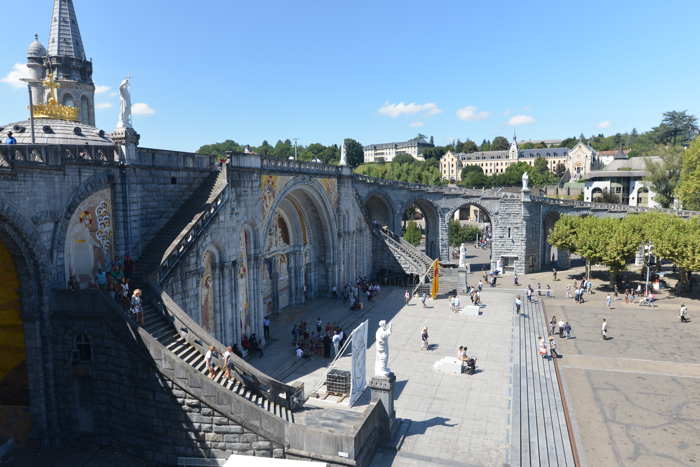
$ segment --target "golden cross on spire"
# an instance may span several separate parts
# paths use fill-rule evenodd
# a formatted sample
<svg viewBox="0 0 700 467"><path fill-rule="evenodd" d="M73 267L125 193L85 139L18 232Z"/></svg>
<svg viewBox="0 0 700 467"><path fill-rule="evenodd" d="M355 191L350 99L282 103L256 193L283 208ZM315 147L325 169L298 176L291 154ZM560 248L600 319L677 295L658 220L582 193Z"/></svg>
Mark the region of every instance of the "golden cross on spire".
<svg viewBox="0 0 700 467"><path fill-rule="evenodd" d="M47 104L52 105L58 105L57 93L56 89L60 88L60 84L55 81L54 74L52 71L49 71L46 79L42 82L43 86L47 89L48 95Z"/></svg>

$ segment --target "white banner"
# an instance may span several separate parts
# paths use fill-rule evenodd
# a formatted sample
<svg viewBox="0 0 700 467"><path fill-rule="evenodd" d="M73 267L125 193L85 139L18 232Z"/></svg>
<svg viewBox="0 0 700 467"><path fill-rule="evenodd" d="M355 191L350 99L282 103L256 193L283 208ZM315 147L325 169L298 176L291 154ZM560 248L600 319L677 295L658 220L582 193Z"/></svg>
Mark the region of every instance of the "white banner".
<svg viewBox="0 0 700 467"><path fill-rule="evenodd" d="M349 401L351 408L364 392L367 386L366 369L366 359L368 335L368 321L366 320L353 331L351 344L352 348L351 386Z"/></svg>

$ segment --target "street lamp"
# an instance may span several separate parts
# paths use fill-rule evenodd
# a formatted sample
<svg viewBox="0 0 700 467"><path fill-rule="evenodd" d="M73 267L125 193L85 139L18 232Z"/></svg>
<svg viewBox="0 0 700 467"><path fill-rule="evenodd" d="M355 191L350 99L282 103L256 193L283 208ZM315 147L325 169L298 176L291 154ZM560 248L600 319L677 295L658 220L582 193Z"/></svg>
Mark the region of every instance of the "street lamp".
<svg viewBox="0 0 700 467"><path fill-rule="evenodd" d="M645 296L649 295L648 294L650 275L650 268L652 264L652 258L653 246L649 241L644 247L644 251L645 263L647 268L645 288Z"/></svg>

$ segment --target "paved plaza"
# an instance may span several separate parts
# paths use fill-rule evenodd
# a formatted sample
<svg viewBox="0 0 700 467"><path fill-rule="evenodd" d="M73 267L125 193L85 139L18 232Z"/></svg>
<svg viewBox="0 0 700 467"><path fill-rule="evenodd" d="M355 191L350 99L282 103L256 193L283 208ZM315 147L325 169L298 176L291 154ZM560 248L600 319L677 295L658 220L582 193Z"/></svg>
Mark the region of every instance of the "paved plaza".
<svg viewBox="0 0 700 467"><path fill-rule="evenodd" d="M389 365L396 375L396 412L401 421L397 453L387 449L379 450L373 465L383 466L444 465L502 465L508 461L510 441L510 385L512 325L512 293L487 290L483 293L484 308L482 316L451 313L447 299L429 300L426 309L414 301L405 307L403 301L403 288L386 288L369 306L366 313L354 317L355 322L367 318L370 323L368 362L368 376L372 375L374 363L374 335L379 320L386 319L392 323ZM280 336L266 350L265 358L251 360L260 368L288 381L304 381L307 391L322 381L326 360L318 356L298 363L293 356L291 341L291 325L296 320L315 321L317 314L346 328L353 315L342 321L341 316L348 316L347 307L334 300L315 301L306 310L302 307L281 314L273 323L273 336ZM468 345L470 355L476 355L479 372L471 376L440 373L433 369L434 363L445 357L454 357L459 345ZM431 350L421 350L419 334L423 326L429 327ZM338 368L350 369L350 359L346 357L338 362ZM334 406L311 398L307 404ZM355 409L362 411L369 398L365 397Z"/></svg>
<svg viewBox="0 0 700 467"><path fill-rule="evenodd" d="M700 462L700 355L697 351L700 344L699 320L684 325L677 319L680 302L688 305L691 318L700 318L700 307L697 300L682 299L665 292L659 294L658 308L652 309L618 300L611 311L604 304L608 293L600 287L606 284L594 278L594 294L586 296L587 302L580 305L565 297L565 286L571 284L570 275L583 273L580 268L559 273L559 281L553 283L551 272L527 276L526 281L548 283L554 287L556 297L552 299L543 298L548 319L552 314L571 323L575 338L562 340L558 348L564 355L559 364L573 421L578 451L583 465L600 466L686 466ZM600 330L603 317L609 322L609 340L603 341Z"/></svg>

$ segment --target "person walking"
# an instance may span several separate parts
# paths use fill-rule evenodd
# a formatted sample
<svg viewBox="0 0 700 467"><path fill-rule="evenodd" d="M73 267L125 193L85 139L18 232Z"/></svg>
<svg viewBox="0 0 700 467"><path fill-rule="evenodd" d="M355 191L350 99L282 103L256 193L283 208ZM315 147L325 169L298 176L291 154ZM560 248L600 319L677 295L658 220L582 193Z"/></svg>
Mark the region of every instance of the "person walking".
<svg viewBox="0 0 700 467"><path fill-rule="evenodd" d="M516 296L515 300L514 304L515 303L516 314L519 315L520 313L522 303L520 297L521 296Z"/></svg>
<svg viewBox="0 0 700 467"><path fill-rule="evenodd" d="M552 317L549 323L549 334L551 335L555 334L557 326L557 319L555 315L552 315Z"/></svg>
<svg viewBox="0 0 700 467"><path fill-rule="evenodd" d="M564 325L564 329L566 336L566 337L568 340L571 336L572 328L568 321L566 321Z"/></svg>
<svg viewBox="0 0 700 467"><path fill-rule="evenodd" d="M223 355L224 361L224 370L226 378L231 379L231 373L234 368L232 359L233 351L232 346L227 346L225 351Z"/></svg>
<svg viewBox="0 0 700 467"><path fill-rule="evenodd" d="M606 298L607 307L609 310L613 308L612 306L613 304L613 298L609 293Z"/></svg>
<svg viewBox="0 0 700 467"><path fill-rule="evenodd" d="M681 304L679 312L680 321L684 323L686 323L690 321L687 314L687 308L685 304Z"/></svg>
<svg viewBox="0 0 700 467"><path fill-rule="evenodd" d="M552 270L553 276L553 280L556 281L557 281L557 271L556 267L553 267Z"/></svg>
<svg viewBox="0 0 700 467"><path fill-rule="evenodd" d="M455 295L454 298L454 303L455 313L457 313L459 312L461 307L461 303L459 298L458 295Z"/></svg>
<svg viewBox="0 0 700 467"><path fill-rule="evenodd" d="M565 328L566 323L562 320L559 320L558 324L557 325L559 337L561 338L565 337L563 335Z"/></svg>
<svg viewBox="0 0 700 467"><path fill-rule="evenodd" d="M135 319L140 323L143 328L144 325L144 317L142 301L141 297L142 293L141 289L135 289L131 298L131 311Z"/></svg>
<svg viewBox="0 0 700 467"><path fill-rule="evenodd" d="M603 340L607 340L608 336L607 335L607 320L604 318L603 317L601 329L602 338Z"/></svg>
<svg viewBox="0 0 700 467"><path fill-rule="evenodd" d="M477 290L480 291L483 289L483 284L482 280L479 280L478 284L477 285Z"/></svg>
<svg viewBox="0 0 700 467"><path fill-rule="evenodd" d="M408 290L405 290L404 297L405 301L405 305L407 305L409 304L411 295L410 294Z"/></svg>
<svg viewBox="0 0 700 467"><path fill-rule="evenodd" d="M561 358L561 355L557 353L556 346L557 348L556 343L554 336L549 336L549 343L550 355L552 359L557 358Z"/></svg>
<svg viewBox="0 0 700 467"><path fill-rule="evenodd" d="M210 346L205 354L205 361L209 379L214 379L216 371L215 363L214 361L216 350L214 346Z"/></svg>
<svg viewBox="0 0 700 467"><path fill-rule="evenodd" d="M528 287L526 294L527 300L530 303L532 303L532 289Z"/></svg>
<svg viewBox="0 0 700 467"><path fill-rule="evenodd" d="M423 307L424 308L426 307L427 295L427 293L423 292L420 299Z"/></svg>
<svg viewBox="0 0 700 467"><path fill-rule="evenodd" d="M428 341L428 328L424 326L421 332L421 349L424 350L428 350L429 346Z"/></svg>
<svg viewBox="0 0 700 467"><path fill-rule="evenodd" d="M551 285L547 284L546 289L546 296L550 298L553 298L552 293Z"/></svg>
<svg viewBox="0 0 700 467"><path fill-rule="evenodd" d="M517 272L514 272L513 279L513 283L516 287L517 286L519 285Z"/></svg>
<svg viewBox="0 0 700 467"><path fill-rule="evenodd" d="M267 341L271 340L270 339L270 322L269 317L265 316L263 320L264 339Z"/></svg>

